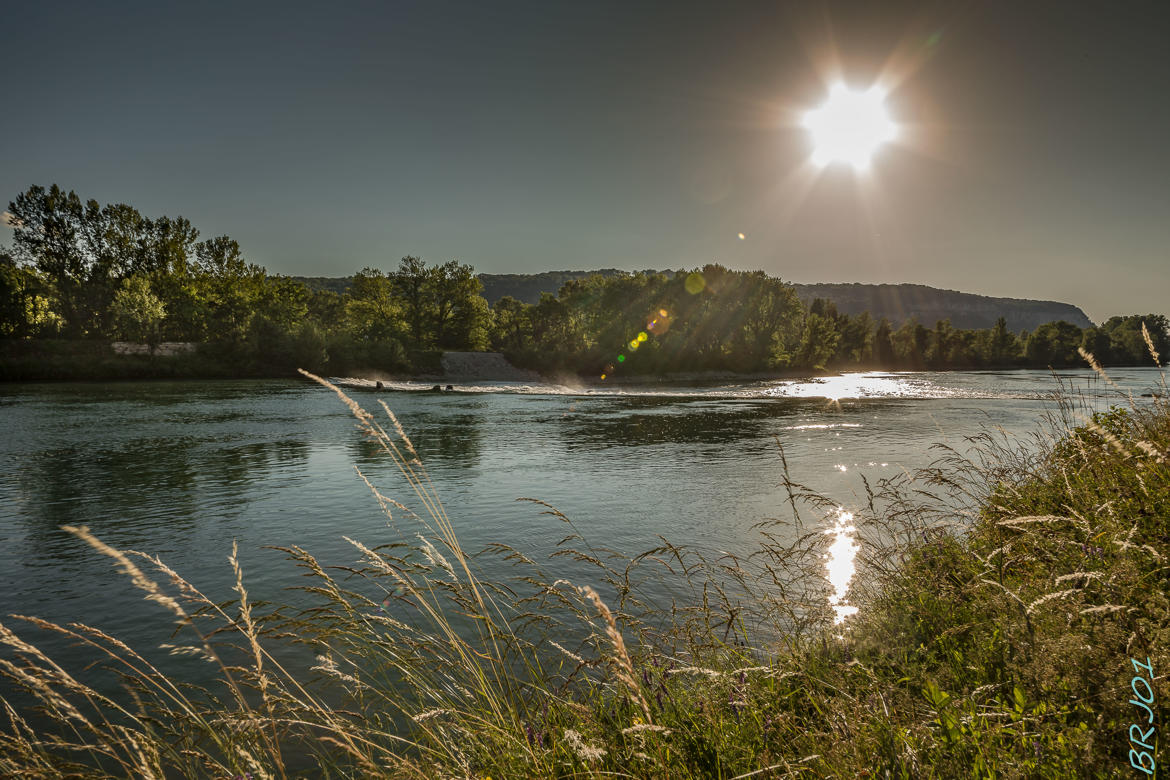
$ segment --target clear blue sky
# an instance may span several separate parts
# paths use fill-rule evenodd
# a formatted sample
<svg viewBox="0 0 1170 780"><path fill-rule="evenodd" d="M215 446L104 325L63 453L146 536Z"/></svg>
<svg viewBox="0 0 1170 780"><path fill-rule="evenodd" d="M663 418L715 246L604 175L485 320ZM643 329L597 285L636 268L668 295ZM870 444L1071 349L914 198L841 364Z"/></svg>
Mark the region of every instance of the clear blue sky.
<svg viewBox="0 0 1170 780"><path fill-rule="evenodd" d="M206 235L237 237L251 260L279 273L342 276L366 265L392 267L404 253L440 262L454 258L494 273L609 267L634 269L691 267L715 260L736 268L765 270L789 281L915 282L984 294L1062 300L1079 305L1091 316L1170 310L1170 18L1163 3L993 2L936 3L438 2L317 3L3 3L0 45L4 76L0 128L0 201L33 185L57 183L85 198L133 204L147 215L185 215ZM834 51L848 82L864 87L880 75L896 80L889 107L905 126L904 143L881 152L868 178L838 168L810 174L808 138L797 122L822 96Z"/></svg>

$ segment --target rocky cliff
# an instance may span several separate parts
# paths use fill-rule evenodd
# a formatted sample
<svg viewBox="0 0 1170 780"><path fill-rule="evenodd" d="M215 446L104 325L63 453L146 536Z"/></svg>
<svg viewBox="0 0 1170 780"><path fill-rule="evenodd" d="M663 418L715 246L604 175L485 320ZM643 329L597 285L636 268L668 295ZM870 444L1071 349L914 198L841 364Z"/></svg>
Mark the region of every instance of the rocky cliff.
<svg viewBox="0 0 1170 780"><path fill-rule="evenodd" d="M930 327L938 320L948 319L957 328L991 328L998 317L1004 317L1010 331L1031 330L1047 322L1063 320L1083 328L1093 324L1088 317L1075 305L1051 301L991 297L913 284L853 284L798 284L794 286L800 299L807 303L818 297L833 301L839 311L852 315L867 311L876 319L885 317L897 326L911 317Z"/></svg>

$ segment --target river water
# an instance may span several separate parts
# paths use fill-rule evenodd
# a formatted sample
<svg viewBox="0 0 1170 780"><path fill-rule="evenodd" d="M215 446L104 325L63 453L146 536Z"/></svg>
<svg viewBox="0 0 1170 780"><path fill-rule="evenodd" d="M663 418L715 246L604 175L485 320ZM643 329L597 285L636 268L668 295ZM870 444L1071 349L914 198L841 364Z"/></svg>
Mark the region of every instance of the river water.
<svg viewBox="0 0 1170 780"><path fill-rule="evenodd" d="M925 465L936 457L935 441L962 446L964 438L992 425L1020 435L1035 428L1058 386L1052 372L865 373L807 381L776 381L696 387L671 386L566 388L557 386L493 384L434 394L408 384L378 389L350 381L350 393L369 409L382 397L399 417L419 451L466 549L504 541L540 560L565 533L564 526L518 497L538 497L565 512L591 543L633 554L657 545L657 535L705 549L747 552L755 540L751 525L787 513L776 438L783 443L793 478L832 495L847 509L862 494L861 473L872 479ZM0 390L0 611L96 625L134 644L166 641L168 618L105 559L60 527L84 524L109 545L154 553L214 597L231 598L230 544L237 539L251 597L278 601L283 588L301 583L297 570L265 545L302 546L327 563L352 564L359 556L342 535L376 546L414 533L406 524L393 529L353 469L357 465L389 496L411 503L407 487L389 462L374 453L335 394L306 380L89 384L8 384ZM1064 371L1058 376L1100 408L1119 400L1089 371ZM1157 392L1161 374L1154 368L1110 372L1142 404L1142 393ZM37 636L45 648L66 656L80 652L51 637Z"/></svg>

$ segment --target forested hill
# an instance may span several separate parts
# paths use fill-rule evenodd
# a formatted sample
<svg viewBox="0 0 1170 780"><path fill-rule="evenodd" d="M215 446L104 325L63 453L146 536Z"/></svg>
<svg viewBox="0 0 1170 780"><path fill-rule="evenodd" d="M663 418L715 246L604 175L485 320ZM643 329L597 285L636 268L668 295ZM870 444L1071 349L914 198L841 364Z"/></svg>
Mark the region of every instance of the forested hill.
<svg viewBox="0 0 1170 780"><path fill-rule="evenodd" d="M794 284L798 297L806 304L819 297L833 301L840 313L854 315L867 311L876 320L886 318L896 327L912 317L931 327L936 321L949 319L953 327L965 329L991 328L1002 315L1011 331L1033 330L1043 323L1062 320L1083 328L1091 326L1092 322L1079 308L1071 304L1049 301L991 297L913 284ZM551 271L534 274L478 274L484 287L483 295L491 305L504 296L510 296L524 303L536 304L544 291L555 295L566 281L597 275L609 277L624 273L616 269L602 269L593 271ZM313 289L325 289L340 293L349 286L349 278L293 277Z"/></svg>

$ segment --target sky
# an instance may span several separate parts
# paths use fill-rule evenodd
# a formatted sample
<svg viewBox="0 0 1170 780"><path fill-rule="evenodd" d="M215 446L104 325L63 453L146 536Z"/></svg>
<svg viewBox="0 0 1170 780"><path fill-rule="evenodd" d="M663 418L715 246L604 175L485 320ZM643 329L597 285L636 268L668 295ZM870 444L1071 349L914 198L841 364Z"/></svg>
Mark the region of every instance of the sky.
<svg viewBox="0 0 1170 780"><path fill-rule="evenodd" d="M691 268L714 261L736 269L760 269L791 282L912 282L988 295L1056 300L1079 305L1096 322L1114 314L1170 312L1170 11L1153 2L685 2L338 2L62 3L0 3L0 55L4 76L0 112L0 203L35 185L59 184L86 199L130 203L147 216L185 216L207 237L226 234L240 241L249 259L276 273L342 277L366 266L390 269L407 253L435 263L456 259L489 274L601 268ZM811 164L811 140L801 121L838 79L857 90L881 83L900 133L865 170Z"/></svg>

